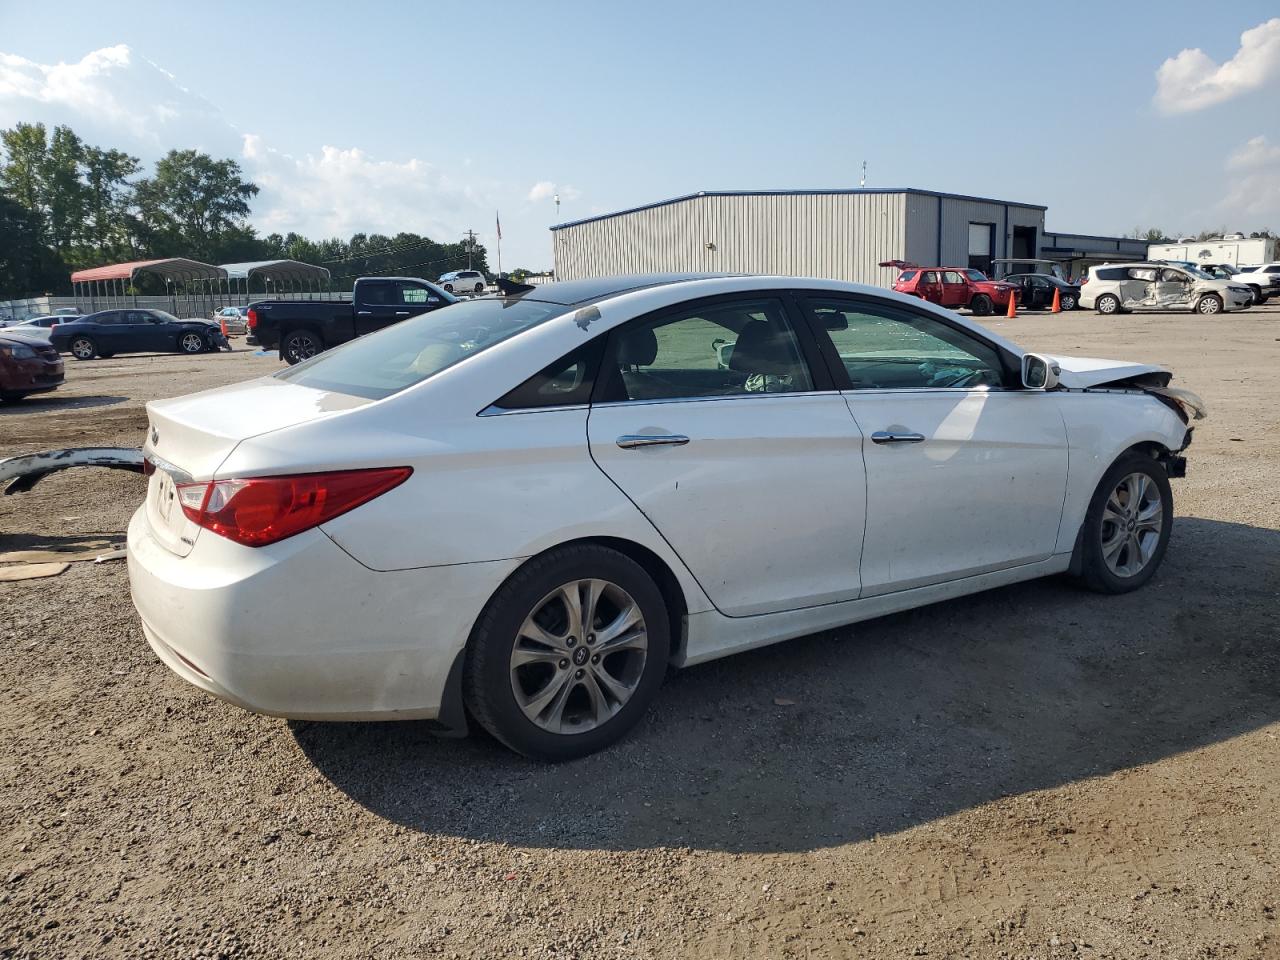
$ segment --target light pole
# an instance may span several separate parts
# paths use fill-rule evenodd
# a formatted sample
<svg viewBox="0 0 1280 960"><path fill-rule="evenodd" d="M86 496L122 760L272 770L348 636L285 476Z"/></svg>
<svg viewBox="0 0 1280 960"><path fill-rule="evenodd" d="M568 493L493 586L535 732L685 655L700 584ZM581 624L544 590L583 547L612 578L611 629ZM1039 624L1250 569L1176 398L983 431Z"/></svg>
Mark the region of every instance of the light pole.
<svg viewBox="0 0 1280 960"><path fill-rule="evenodd" d="M560 198L558 192L554 196L554 200L556 211L556 222L559 223L560 219L560 213L559 215L560 205Z"/></svg>

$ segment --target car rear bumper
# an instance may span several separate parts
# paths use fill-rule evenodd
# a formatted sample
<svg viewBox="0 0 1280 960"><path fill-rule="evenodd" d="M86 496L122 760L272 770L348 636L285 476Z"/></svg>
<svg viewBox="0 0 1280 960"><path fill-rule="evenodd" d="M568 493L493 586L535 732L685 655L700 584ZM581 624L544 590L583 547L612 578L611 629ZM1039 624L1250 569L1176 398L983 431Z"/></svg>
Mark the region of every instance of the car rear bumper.
<svg viewBox="0 0 1280 960"><path fill-rule="evenodd" d="M483 605L517 563L513 560L378 573L360 565L317 528L264 548L247 548L203 530L186 558L170 552L152 535L144 507L134 514L128 533L128 561L132 595L147 640L159 658L183 679L205 691L253 712L300 719L345 720L436 718L440 713L449 671Z"/></svg>

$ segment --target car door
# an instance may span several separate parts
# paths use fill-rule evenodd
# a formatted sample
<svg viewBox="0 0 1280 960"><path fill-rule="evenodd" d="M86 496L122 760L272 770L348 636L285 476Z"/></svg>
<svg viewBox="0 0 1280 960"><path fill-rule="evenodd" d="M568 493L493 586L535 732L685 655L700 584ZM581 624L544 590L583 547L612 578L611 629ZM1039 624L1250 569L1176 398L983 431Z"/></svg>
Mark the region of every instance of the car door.
<svg viewBox="0 0 1280 960"><path fill-rule="evenodd" d="M413 281L398 281L396 285L399 306L395 312L396 318L402 320L434 309L442 304L441 298L424 283Z"/></svg>
<svg viewBox="0 0 1280 960"><path fill-rule="evenodd" d="M84 325L89 329L83 331L93 339L100 353L112 353L123 352L130 349L128 332L126 311L113 310L102 312L94 316L92 323Z"/></svg>
<svg viewBox="0 0 1280 960"><path fill-rule="evenodd" d="M867 491L866 528L860 567L863 597L948 581L1049 558L1055 548L1065 495L1068 457L1065 426L1054 395L1012 387L1015 371L999 349L962 326L949 324L929 313L871 297L815 296L806 299L816 330L826 335L822 349L837 377L842 378L848 407L863 436Z"/></svg>
<svg viewBox="0 0 1280 960"><path fill-rule="evenodd" d="M1126 307L1132 307L1140 305L1149 305L1154 303L1155 293L1155 282L1157 271L1152 268L1130 268L1120 283L1120 297L1122 304Z"/></svg>
<svg viewBox="0 0 1280 960"><path fill-rule="evenodd" d="M942 287L938 271L931 270L924 271L917 288L920 296L930 302L941 304L942 300Z"/></svg>
<svg viewBox="0 0 1280 960"><path fill-rule="evenodd" d="M357 291L357 301L354 305L355 317L355 330L358 335L363 335L386 327L409 316L400 300L400 294L395 281L380 279L360 279Z"/></svg>
<svg viewBox="0 0 1280 960"><path fill-rule="evenodd" d="M969 289L964 278L958 271L946 270L941 273L943 291L941 301L942 305L952 309L967 305L969 300Z"/></svg>
<svg viewBox="0 0 1280 960"><path fill-rule="evenodd" d="M731 616L747 616L854 599L859 593L858 564L864 525L865 485L860 436L843 400L814 355L812 341L802 339L798 316L783 296L772 292L691 302L631 322L609 335L602 372L588 418L588 440L594 461L639 508L682 559L719 611Z"/></svg>
<svg viewBox="0 0 1280 960"><path fill-rule="evenodd" d="M1193 285L1191 277L1182 271L1170 268L1162 269L1154 285L1154 304L1164 309L1185 307L1190 304Z"/></svg>

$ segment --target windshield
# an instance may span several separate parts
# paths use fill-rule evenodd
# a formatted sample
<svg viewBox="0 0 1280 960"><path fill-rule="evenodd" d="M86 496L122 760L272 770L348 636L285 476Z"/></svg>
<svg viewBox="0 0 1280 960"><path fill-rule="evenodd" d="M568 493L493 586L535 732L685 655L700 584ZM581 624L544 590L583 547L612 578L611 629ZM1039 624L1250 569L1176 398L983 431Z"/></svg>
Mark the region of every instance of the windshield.
<svg viewBox="0 0 1280 960"><path fill-rule="evenodd" d="M276 378L319 389L336 391L377 400L390 396L498 343L569 310L563 304L489 298L457 303L394 325L276 374Z"/></svg>
<svg viewBox="0 0 1280 960"><path fill-rule="evenodd" d="M1184 269L1189 273L1198 278L1211 280L1215 278L1209 273L1201 269L1197 266L1191 265L1187 265Z"/></svg>
<svg viewBox="0 0 1280 960"><path fill-rule="evenodd" d="M179 322L178 318L168 312L161 310L151 310L152 315L165 322Z"/></svg>
<svg viewBox="0 0 1280 960"><path fill-rule="evenodd" d="M988 280L987 276L982 271L975 269L967 269L964 272L968 279L975 282L984 282Z"/></svg>

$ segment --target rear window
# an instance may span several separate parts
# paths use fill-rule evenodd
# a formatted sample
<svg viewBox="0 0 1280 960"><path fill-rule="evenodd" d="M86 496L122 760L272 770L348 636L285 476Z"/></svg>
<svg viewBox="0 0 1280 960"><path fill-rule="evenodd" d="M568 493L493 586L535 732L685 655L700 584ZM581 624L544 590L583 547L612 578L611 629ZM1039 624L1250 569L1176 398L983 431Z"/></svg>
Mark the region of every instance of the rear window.
<svg viewBox="0 0 1280 960"><path fill-rule="evenodd" d="M912 280L916 275L917 271L913 270L909 270L901 273L898 279L901 282L906 282Z"/></svg>
<svg viewBox="0 0 1280 960"><path fill-rule="evenodd" d="M493 299L457 303L416 317L354 341L275 375L279 379L323 390L330 390L376 400L390 396L498 343L568 311L564 305L534 301Z"/></svg>

